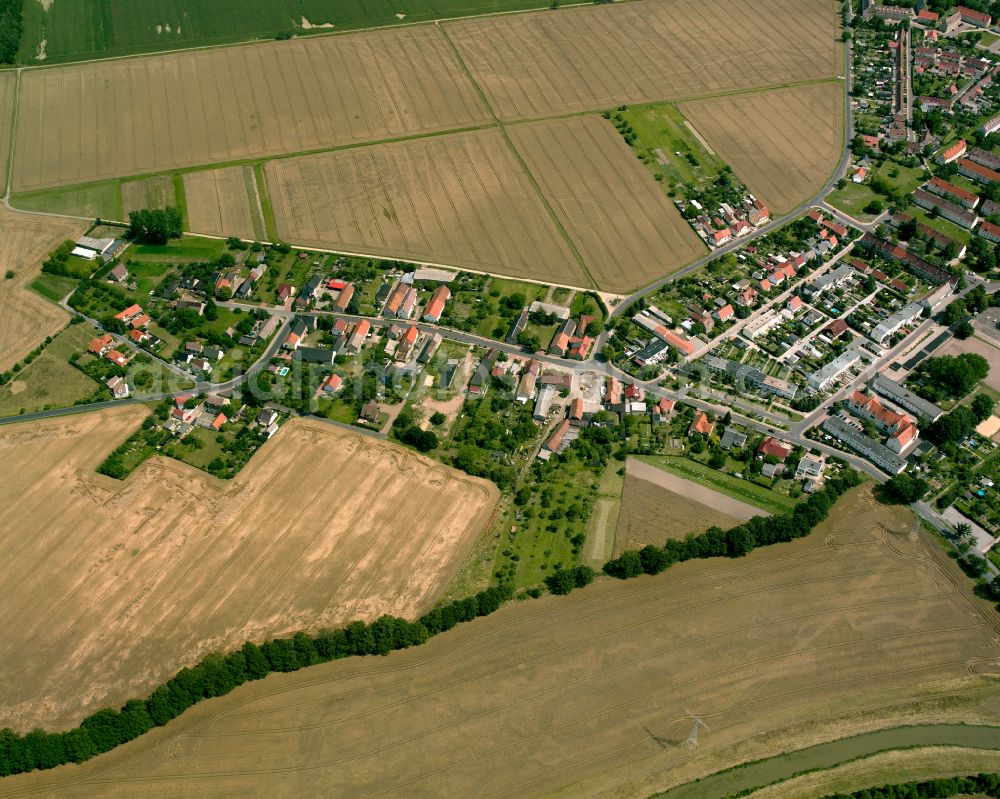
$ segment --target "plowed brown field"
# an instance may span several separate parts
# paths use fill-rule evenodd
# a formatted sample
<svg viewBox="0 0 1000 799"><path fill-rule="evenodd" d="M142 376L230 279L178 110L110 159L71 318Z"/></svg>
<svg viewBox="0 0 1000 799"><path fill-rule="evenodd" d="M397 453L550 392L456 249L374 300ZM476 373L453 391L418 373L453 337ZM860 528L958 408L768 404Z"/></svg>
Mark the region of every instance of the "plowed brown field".
<svg viewBox="0 0 1000 799"><path fill-rule="evenodd" d="M924 537L910 512L876 505L864 488L843 498L827 521L805 539L756 551L745 558L687 562L657 577L602 582L566 596L516 604L438 637L422 647L377 658L343 660L245 685L226 697L202 703L170 724L87 764L1 780L0 796L195 797L209 795L292 795L436 797L565 796L641 796L728 766L871 728L929 719L996 721L996 701L970 702L990 690L1000 653L994 609L974 603L967 578ZM688 709L708 722L695 752L683 747L691 727Z"/></svg>
<svg viewBox="0 0 1000 799"><path fill-rule="evenodd" d="M691 3L684 0L652 0L641 2L459 21L444 26L497 115L503 120L526 119L559 113L604 109L627 103L673 100L837 75L843 72L843 49L838 40L839 4L826 0L719 0L709 3Z"/></svg>
<svg viewBox="0 0 1000 799"><path fill-rule="evenodd" d="M48 336L58 331L69 316L58 307L27 289L27 284L39 274L40 265L45 256L65 239L79 237L87 228L87 224L82 221L18 213L0 207L0 371L5 371L26 355ZM15 277L9 280L4 278L7 270L14 270Z"/></svg>
<svg viewBox="0 0 1000 799"><path fill-rule="evenodd" d="M276 161L267 164L266 173L279 235L292 243L432 262L577 286L590 284L519 163L498 131L489 130Z"/></svg>
<svg viewBox="0 0 1000 799"><path fill-rule="evenodd" d="M225 237L234 236L245 239L262 239L265 235L263 220L255 188L253 172L251 166L238 166L223 169L193 172L184 175L184 184L190 232Z"/></svg>
<svg viewBox="0 0 1000 799"><path fill-rule="evenodd" d="M715 525L727 530L741 521L710 507L628 473L625 480L615 542L616 555L627 549L639 549L648 544L662 546L668 539L683 539L686 535L700 533Z"/></svg>
<svg viewBox="0 0 1000 799"><path fill-rule="evenodd" d="M680 109L719 156L728 163L752 192L760 197L775 214L786 213L815 195L832 174L839 160L843 145L844 84L835 82L681 104Z"/></svg>
<svg viewBox="0 0 1000 799"><path fill-rule="evenodd" d="M582 257L593 280L599 289L622 294L667 275L706 251L703 244L609 121L596 117L585 117L513 126L509 129L510 137Z"/></svg>
<svg viewBox="0 0 1000 799"><path fill-rule="evenodd" d="M147 413L141 406L0 428L0 461L4 466L0 559L5 565L0 583L0 682L4 687L0 726L26 731L38 726L56 730L76 723L89 712L145 694L184 665L190 665L210 651L233 649L242 642L390 614L412 617L430 608L492 513L498 490L490 483L463 475L395 446L315 422L290 421L234 480L223 482L176 461L154 458L121 483L94 472L101 460Z"/></svg>
<svg viewBox="0 0 1000 799"><path fill-rule="evenodd" d="M13 186L18 191L264 156L454 128L488 121L489 115L435 25L404 29L183 52L28 71L23 74L17 126L17 154Z"/></svg>

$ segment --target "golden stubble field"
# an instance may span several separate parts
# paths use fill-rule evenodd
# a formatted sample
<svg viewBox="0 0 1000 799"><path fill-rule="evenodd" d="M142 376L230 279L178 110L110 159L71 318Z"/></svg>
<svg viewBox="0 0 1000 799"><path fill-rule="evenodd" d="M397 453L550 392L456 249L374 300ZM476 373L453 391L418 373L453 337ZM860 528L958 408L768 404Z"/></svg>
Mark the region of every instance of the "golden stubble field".
<svg viewBox="0 0 1000 799"><path fill-rule="evenodd" d="M69 315L56 305L29 290L26 285L39 275L41 263L49 252L67 238L75 239L86 231L88 224L79 220L65 219L12 212L0 206L0 371L5 371L26 355L48 336L58 331ZM8 280L4 276L9 269L15 272L14 278Z"/></svg>
<svg viewBox="0 0 1000 799"><path fill-rule="evenodd" d="M623 294L669 274L705 252L705 246L608 120L592 116L511 126L508 135L579 252L597 288Z"/></svg>
<svg viewBox="0 0 1000 799"><path fill-rule="evenodd" d="M270 162L265 170L279 234L287 240L302 244L390 257L408 258L571 285L588 285L588 281L533 186L498 130L488 130L382 145Z"/></svg>
<svg viewBox="0 0 1000 799"><path fill-rule="evenodd" d="M561 113L599 110L625 104L681 99L837 75L843 72L843 50L838 38L839 4L826 0L722 0L710 3L690 3L683 0L653 0L639 2L457 21L443 26L496 113L503 120L529 119Z"/></svg>
<svg viewBox="0 0 1000 799"><path fill-rule="evenodd" d="M227 168L186 173L183 178L190 232L223 237L234 236L245 239L264 239L266 235L252 166L238 166Z"/></svg>
<svg viewBox="0 0 1000 799"><path fill-rule="evenodd" d="M95 467L147 414L141 406L0 428L0 463L4 464L0 558L5 565L0 583L0 684L4 685L0 728L57 730L76 724L88 713L146 693L185 665L192 665L208 652L235 649L243 642L339 625L354 619L371 620L385 613L413 618L431 607L489 518L499 493L491 483L468 477L392 445L316 422L290 421L233 481L220 481L174 460L157 458L140 467L125 483L96 474Z"/></svg>
<svg viewBox="0 0 1000 799"><path fill-rule="evenodd" d="M23 73L16 130L16 162L12 189L19 191L258 157L443 130L488 122L489 115L440 32L431 25L396 30L199 50L27 71Z"/></svg>
<svg viewBox="0 0 1000 799"><path fill-rule="evenodd" d="M699 561L678 565L662 575L623 582L606 580L570 595L517 604L431 640L426 646L378 658L340 661L242 686L227 697L202 703L171 724L88 764L0 780L0 796L194 797L208 795L297 795L434 797L580 795L643 796L733 764L869 729L922 720L998 720L994 677L1000 653L993 609L973 603L969 581L923 535L909 511L877 507L866 488L850 493L809 538L751 553L746 559ZM682 746L690 728L687 708L708 721L695 753ZM994 696L977 704L962 698Z"/></svg>
<svg viewBox="0 0 1000 799"><path fill-rule="evenodd" d="M844 106L843 83L838 81L807 86L684 103L679 108L719 156L727 163L754 194L760 197L774 214L787 213L816 194L831 176L838 163L843 148Z"/></svg>

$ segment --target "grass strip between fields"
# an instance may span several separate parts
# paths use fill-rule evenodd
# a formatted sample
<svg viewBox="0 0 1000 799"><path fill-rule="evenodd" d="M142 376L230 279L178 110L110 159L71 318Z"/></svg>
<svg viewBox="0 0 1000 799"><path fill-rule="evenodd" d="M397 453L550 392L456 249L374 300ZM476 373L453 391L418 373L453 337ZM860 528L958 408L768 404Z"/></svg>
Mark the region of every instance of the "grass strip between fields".
<svg viewBox="0 0 1000 799"><path fill-rule="evenodd" d="M747 762L654 795L651 799L723 799L748 793L811 772L830 769L884 752L929 746L958 746L979 749L1000 750L1000 727L957 724L930 724L896 727L864 733L819 744L773 757Z"/></svg>

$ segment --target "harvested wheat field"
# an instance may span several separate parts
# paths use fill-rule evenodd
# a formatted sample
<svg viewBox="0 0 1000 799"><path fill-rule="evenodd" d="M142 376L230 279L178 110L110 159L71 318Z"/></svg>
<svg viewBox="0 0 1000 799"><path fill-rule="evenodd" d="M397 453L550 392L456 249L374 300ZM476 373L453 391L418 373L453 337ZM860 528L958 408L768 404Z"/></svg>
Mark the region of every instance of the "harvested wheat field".
<svg viewBox="0 0 1000 799"><path fill-rule="evenodd" d="M14 120L14 112L17 78L17 73L12 70L0 71L0 195L6 191L8 175L8 161L12 131Z"/></svg>
<svg viewBox="0 0 1000 799"><path fill-rule="evenodd" d="M681 494L666 489L630 473L626 475L615 541L615 555L629 549L639 549L648 544L661 546L669 539L682 539L689 534L697 534L713 526L728 529L738 524L741 520Z"/></svg>
<svg viewBox="0 0 1000 799"><path fill-rule="evenodd" d="M669 274L706 251L703 244L609 121L594 116L513 126L508 133L579 252L599 290L625 293Z"/></svg>
<svg viewBox="0 0 1000 799"><path fill-rule="evenodd" d="M168 175L160 175L143 179L124 182L120 187L123 215L126 219L130 211L152 208L163 208L177 205L173 178Z"/></svg>
<svg viewBox="0 0 1000 799"><path fill-rule="evenodd" d="M12 212L0 207L0 371L5 371L26 355L48 336L58 331L69 316L56 305L28 290L27 284L39 274L40 264L47 254L67 238L76 238L84 233L88 225L83 221ZM3 277L9 269L15 271L15 278L7 280Z"/></svg>
<svg viewBox="0 0 1000 799"><path fill-rule="evenodd" d="M270 162L265 169L279 235L290 243L431 262L576 286L589 286L588 280L549 215L533 186L499 131L487 130Z"/></svg>
<svg viewBox="0 0 1000 799"><path fill-rule="evenodd" d="M808 86L685 103L679 108L717 154L732 167L738 177L777 214L789 212L816 194L831 176L838 163L843 147L844 121L843 83L839 81Z"/></svg>
<svg viewBox="0 0 1000 799"><path fill-rule="evenodd" d="M343 624L354 619L372 620L385 612L413 618L431 607L489 518L498 493L492 483L465 476L388 443L315 422L290 421L233 481L220 481L174 460L156 458L122 483L94 472L101 460L147 413L141 406L11 426L0 429L0 463L4 464L2 559L6 567L0 592L0 620L6 632L0 645L0 682L5 686L0 725L24 731L34 728L59 729L76 723L88 713L142 694L210 651L235 649L244 641Z"/></svg>
<svg viewBox="0 0 1000 799"><path fill-rule="evenodd" d="M491 616L434 638L425 646L377 658L338 661L243 686L224 698L205 701L168 725L88 764L0 780L0 796L123 796L286 795L457 797L537 796L542 794L647 796L667 786L747 760L876 727L941 716L967 721L1000 716L994 677L1000 654L993 608L973 604L969 582L923 535L910 512L876 506L866 488L848 493L825 523L806 539L753 552L747 558L687 562L659 576L621 582L607 579L570 595L514 604ZM708 722L695 753L683 747L691 726L687 708Z"/></svg>
<svg viewBox="0 0 1000 799"><path fill-rule="evenodd" d="M528 119L551 114L606 109L622 104L681 99L818 78L833 77L843 72L843 50L839 40L839 5L829 0L724 0L711 3L690 3L683 0L651 0L640 2L448 22L444 27L496 114L503 120Z"/></svg>
<svg viewBox="0 0 1000 799"><path fill-rule="evenodd" d="M184 187L190 232L225 237L234 236L245 239L262 239L266 237L260 204L252 166L239 166L222 169L189 173L184 175Z"/></svg>
<svg viewBox="0 0 1000 799"><path fill-rule="evenodd" d="M319 148L460 127L489 121L489 115L435 25L333 37L322 37L203 50L26 71L21 79L13 189L20 191Z"/></svg>

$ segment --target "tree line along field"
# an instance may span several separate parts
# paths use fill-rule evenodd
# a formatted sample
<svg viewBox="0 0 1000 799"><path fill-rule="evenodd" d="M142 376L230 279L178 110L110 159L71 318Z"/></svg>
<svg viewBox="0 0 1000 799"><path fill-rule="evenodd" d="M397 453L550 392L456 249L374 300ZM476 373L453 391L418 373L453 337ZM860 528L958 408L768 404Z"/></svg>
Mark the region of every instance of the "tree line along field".
<svg viewBox="0 0 1000 799"><path fill-rule="evenodd" d="M617 105L688 98L834 76L843 72L843 49L837 38L839 5L831 0L722 0L707 4L692 4L677 0L649 1L455 22L443 26L497 115L503 120L527 119L552 114L607 109Z"/></svg>
<svg viewBox="0 0 1000 799"><path fill-rule="evenodd" d="M41 263L47 254L67 238L75 238L85 232L88 224L77 220L27 215L0 208L0 371L6 371L41 343L47 336L56 333L65 323L69 316L55 304L28 290L27 286L39 273ZM7 272L13 272L11 279L6 277Z"/></svg>
<svg viewBox="0 0 1000 799"><path fill-rule="evenodd" d="M0 725L24 732L36 728L62 730L99 708L144 695L183 666L197 662L208 652L237 648L243 643L298 631L342 626L353 619L372 620L385 613L411 618L430 609L490 517L499 493L493 484L461 474L388 443L314 422L290 420L237 477L225 482L173 460L153 457L122 483L94 471L110 450L140 424L148 411L140 405L6 427L0 430L0 460L6 468L1 505L6 533L0 547L6 564L0 615L9 632L0 645L0 679L6 687Z"/></svg>
<svg viewBox="0 0 1000 799"><path fill-rule="evenodd" d="M718 154L755 195L759 196L774 214L787 213L817 193L834 172L843 148L844 101L842 81L837 81L684 103L679 108Z"/></svg>
<svg viewBox="0 0 1000 799"><path fill-rule="evenodd" d="M222 48L24 71L21 80L12 189L16 192L324 148L487 123L489 114L460 68L448 44L434 25L405 29Z"/></svg>
<svg viewBox="0 0 1000 799"><path fill-rule="evenodd" d="M845 495L827 520L807 538L753 552L741 561L723 559L680 563L666 574L623 581L605 580L570 595L511 605L494 614L431 639L425 646L380 657L342 660L244 685L224 697L203 702L175 721L86 764L3 779L0 796L191 796L247 793L331 794L340 797L383 795L540 796L554 793L644 795L750 760L871 729L927 720L996 722L996 704L988 701L1000 651L991 609L971 598L964 575L922 535L908 510L877 505L865 487ZM691 725L688 709L708 722L694 754L683 746Z"/></svg>
<svg viewBox="0 0 1000 799"><path fill-rule="evenodd" d="M221 0L97 0L43 3L38 0L24 0L24 31L19 58L22 65L83 60L236 42L293 32L298 35L404 24L435 19L547 7L547 0L409 0L405 5L384 0L339 0L334 5L326 0L241 0L238 4ZM44 39L44 59L39 59Z"/></svg>
<svg viewBox="0 0 1000 799"><path fill-rule="evenodd" d="M524 172L498 130L485 130L269 162L265 170L278 233L284 239L305 245L448 264L473 269L573 285L587 285L587 279Z"/></svg>
<svg viewBox="0 0 1000 799"><path fill-rule="evenodd" d="M185 174L183 179L190 232L222 237L234 236L245 239L264 240L266 234L252 166L237 166L215 170L204 170Z"/></svg>

